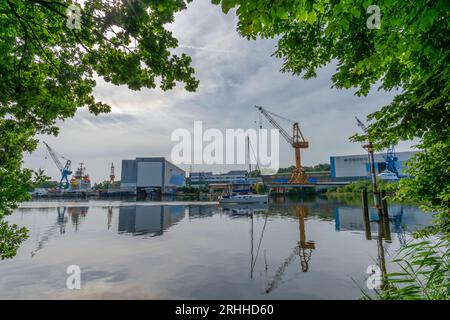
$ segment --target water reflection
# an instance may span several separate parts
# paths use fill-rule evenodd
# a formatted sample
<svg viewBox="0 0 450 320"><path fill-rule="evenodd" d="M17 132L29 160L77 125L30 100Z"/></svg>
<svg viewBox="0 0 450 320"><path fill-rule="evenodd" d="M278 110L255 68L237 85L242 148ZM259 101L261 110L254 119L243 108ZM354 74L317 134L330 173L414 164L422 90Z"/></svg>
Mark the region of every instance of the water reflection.
<svg viewBox="0 0 450 320"><path fill-rule="evenodd" d="M87 271L86 284L102 292L118 292L115 282L142 297L163 298L256 298L358 298L361 293L354 280L364 288L367 266L376 263L383 273L396 271L389 262L398 248L405 243L409 231L427 226L431 218L413 206L394 204L389 206L388 216L379 216L376 210L369 208L366 213L358 203L318 198L286 199L275 198L269 205L259 206L250 205L238 206L201 205L194 203L173 203L164 205L156 203L104 202L43 204L35 202L35 206L16 210L10 218L13 223L25 226L30 230L30 237L23 246L15 259L0 262L0 298L20 297L26 293L32 298L40 294L50 297L58 297L57 289L65 286L65 279L55 275L63 274L68 262L75 263ZM45 279L47 287L42 288L41 279ZM89 288L79 294L89 295Z"/></svg>
<svg viewBox="0 0 450 320"><path fill-rule="evenodd" d="M298 256L300 264L300 268L302 272L307 272L309 269L309 262L311 258L311 254L313 249L315 249L315 245L314 241L306 241L305 222L305 216L307 213L307 206L298 206L293 209L298 220L299 228L299 236L300 240L295 247L292 252L283 262L278 268L275 274L270 282L269 282L265 291L267 294L271 292L276 289L281 281L286 270L291 263L296 260L297 256Z"/></svg>
<svg viewBox="0 0 450 320"><path fill-rule="evenodd" d="M185 206L177 205L171 206L125 206L119 208L119 215L118 232L131 234L134 236L138 235L141 236L143 235L151 237L162 235L164 231L185 217Z"/></svg>
<svg viewBox="0 0 450 320"><path fill-rule="evenodd" d="M81 222L81 221L85 219L88 212L89 208L88 206L85 206L81 207L69 207L67 208L68 214L71 220L74 227L75 227L75 231L78 231L78 228Z"/></svg>
<svg viewBox="0 0 450 320"><path fill-rule="evenodd" d="M309 271L313 252L316 248L316 242L307 238L307 230L305 221L310 218L318 218L323 221L334 221L335 231L340 232L350 231L355 232L364 231L366 240L375 240L377 245L377 265L380 269L382 278L387 274L385 243L392 243L392 233L396 234L401 247L406 243L406 230L415 230L428 225L430 217L422 213L418 208L398 204L390 205L387 213L380 212L375 208L368 208L367 212L361 206L323 200L317 198L305 199L300 205L297 198L295 201L285 198L275 198L269 207L258 208L254 205L238 206L230 205L222 208L223 212L227 213L232 217L250 217L251 221L250 236L250 280L254 277L255 266L261 250L261 244L263 240L269 216L277 215L297 219L299 231L299 240L289 256L282 261L272 277L267 283L266 294L270 293L276 289L282 281L284 274L289 267L298 258L299 268L303 273ZM264 222L260 235L254 235L254 215L264 215ZM264 248L264 268L267 278L268 268L266 258L266 252ZM407 218L404 222L404 211L408 212ZM382 289L387 288L383 280Z"/></svg>
<svg viewBox="0 0 450 320"><path fill-rule="evenodd" d="M57 207L57 218L55 223L47 228L43 233L43 234L38 237L37 243L34 249L30 253L32 257L35 256L38 251L42 250L51 237L55 235L57 230L59 230L60 235L65 233L66 226L68 219L66 215L66 207Z"/></svg>
<svg viewBox="0 0 450 320"><path fill-rule="evenodd" d="M187 208L189 219L193 219L211 217L217 212L217 207L214 205L188 205Z"/></svg>
<svg viewBox="0 0 450 320"><path fill-rule="evenodd" d="M250 203L246 204L237 204L239 205L231 204L221 204L220 207L221 211L233 218L246 217L248 217L256 213L261 213L268 212L269 210L269 205L266 203Z"/></svg>

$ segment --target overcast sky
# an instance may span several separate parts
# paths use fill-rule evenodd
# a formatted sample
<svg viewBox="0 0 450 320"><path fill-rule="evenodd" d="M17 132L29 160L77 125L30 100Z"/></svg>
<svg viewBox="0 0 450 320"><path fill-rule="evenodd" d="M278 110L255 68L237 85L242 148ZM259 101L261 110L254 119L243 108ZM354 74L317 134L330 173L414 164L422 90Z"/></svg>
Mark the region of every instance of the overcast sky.
<svg viewBox="0 0 450 320"><path fill-rule="evenodd" d="M259 121L253 105L261 105L288 118L299 121L305 138L310 142L310 148L301 152L304 165L328 163L331 155L363 154L360 144L349 142L348 137L359 131L354 119L355 114L361 119L392 100L393 94L374 90L366 97L354 97L354 91L331 89L331 76L335 70L335 66L329 65L318 72L317 79L305 80L279 71L282 61L271 56L276 46L276 40L263 40L249 41L239 36L236 30L237 19L232 10L225 16L219 6L212 6L209 0L194 0L187 9L176 15L175 23L169 26L181 46L174 52L190 54L200 85L195 93L186 92L180 84L174 90L166 92L156 89L151 90L131 91L125 86L117 87L98 79L94 97L112 106L112 112L96 117L81 109L74 118L61 123L59 137L43 137L58 153L72 160L72 170L82 161L86 164L89 175L96 182L108 179L111 162L116 166L116 179L120 179L121 160L144 156L164 156L170 160L171 149L176 144L170 141L171 132L177 128L193 129L193 120L202 120L205 128L257 128ZM25 157L25 166L35 169L44 167L46 174L57 180L60 175L50 157L45 161L45 148L41 143L34 153ZM280 166L285 167L294 163L293 149L282 139L280 143ZM224 172L237 167L194 165L193 171L206 171ZM407 151L412 143L401 143L396 151ZM190 166L180 166L188 171ZM289 123L285 123L286 127L290 131Z"/></svg>

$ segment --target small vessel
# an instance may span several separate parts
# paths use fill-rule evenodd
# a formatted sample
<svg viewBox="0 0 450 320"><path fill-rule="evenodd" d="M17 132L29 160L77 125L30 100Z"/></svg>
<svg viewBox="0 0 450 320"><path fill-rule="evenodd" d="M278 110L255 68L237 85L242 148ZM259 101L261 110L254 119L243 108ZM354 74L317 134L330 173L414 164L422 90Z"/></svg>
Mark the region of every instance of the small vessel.
<svg viewBox="0 0 450 320"><path fill-rule="evenodd" d="M392 181L398 181L399 179L399 177L394 173L388 170L385 170L376 176L383 180Z"/></svg>
<svg viewBox="0 0 450 320"><path fill-rule="evenodd" d="M219 197L219 203L236 204L241 204L246 203L244 204L255 203L268 203L268 195L245 194L233 193L232 193L227 195L223 195Z"/></svg>

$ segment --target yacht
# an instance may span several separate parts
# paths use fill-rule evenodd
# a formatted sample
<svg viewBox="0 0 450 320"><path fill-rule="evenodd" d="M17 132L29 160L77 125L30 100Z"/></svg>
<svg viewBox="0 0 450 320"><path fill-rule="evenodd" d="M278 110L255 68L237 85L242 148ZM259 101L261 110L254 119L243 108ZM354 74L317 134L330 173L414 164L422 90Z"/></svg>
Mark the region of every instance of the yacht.
<svg viewBox="0 0 450 320"><path fill-rule="evenodd" d="M377 175L378 178L389 181L398 181L399 179L399 177L394 173L387 170L386 170Z"/></svg>
<svg viewBox="0 0 450 320"><path fill-rule="evenodd" d="M244 194L234 193L232 193L227 195L223 195L219 197L219 203L235 204L250 203L268 203L268 195Z"/></svg>

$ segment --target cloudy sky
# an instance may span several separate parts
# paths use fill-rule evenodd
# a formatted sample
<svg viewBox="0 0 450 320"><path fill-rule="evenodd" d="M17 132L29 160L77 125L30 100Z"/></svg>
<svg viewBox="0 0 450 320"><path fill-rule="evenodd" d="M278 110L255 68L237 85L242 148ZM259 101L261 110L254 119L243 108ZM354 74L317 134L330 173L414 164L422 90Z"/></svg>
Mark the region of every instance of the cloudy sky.
<svg viewBox="0 0 450 320"><path fill-rule="evenodd" d="M276 40L263 40L249 41L239 36L236 30L237 19L232 11L224 16L219 6L212 6L209 0L196 0L176 16L175 23L169 26L181 45L175 52L184 52L192 57L196 75L200 82L198 90L194 93L185 92L182 85L167 93L157 89L150 90L132 91L124 86L117 87L98 79L95 91L96 98L112 106L112 113L94 117L85 110L79 110L74 118L61 123L59 136L42 138L59 153L72 160L72 170L81 160L86 164L88 172L95 182L108 179L111 162L116 166L116 179L120 179L121 159L133 159L138 156L164 156L170 160L171 149L176 143L170 140L171 132L178 127L193 131L193 120L202 120L205 128L258 128L259 119L253 105L261 105L287 118L299 121L305 138L310 142L310 147L302 153L304 166L329 162L330 155L359 154L363 152L360 144L349 142L348 137L358 131L354 119L355 115L363 119L368 114L391 101L393 94L374 90L366 97L356 97L353 90L343 90L331 89L331 76L335 70L335 66L329 65L318 72L318 77L307 81L279 71L282 61L271 56L276 46ZM25 165L33 169L44 168L47 174L57 180L58 172L50 157L46 157L45 147L41 144L34 153L25 157ZM282 140L280 144L280 166L285 167L294 163L293 149ZM194 165L193 170L223 172L237 167ZM411 143L401 143L396 151L407 151ZM284 122L285 128L290 130L290 125ZM188 171L190 166L182 166Z"/></svg>

